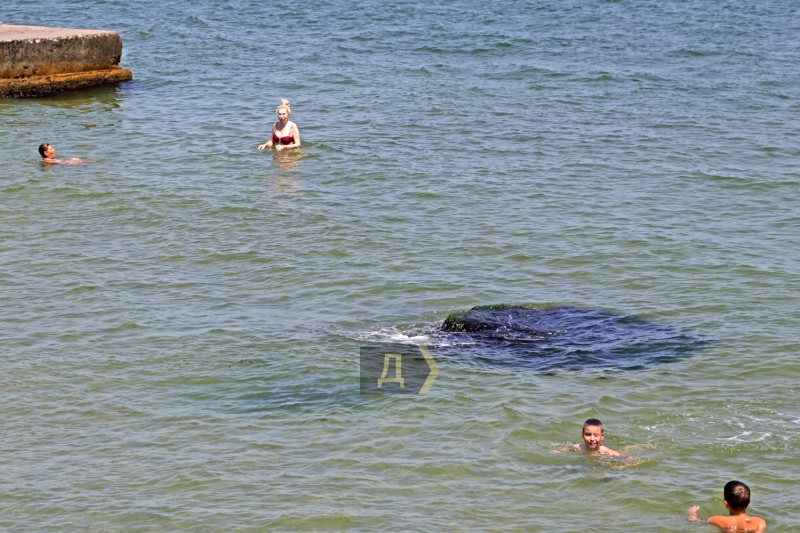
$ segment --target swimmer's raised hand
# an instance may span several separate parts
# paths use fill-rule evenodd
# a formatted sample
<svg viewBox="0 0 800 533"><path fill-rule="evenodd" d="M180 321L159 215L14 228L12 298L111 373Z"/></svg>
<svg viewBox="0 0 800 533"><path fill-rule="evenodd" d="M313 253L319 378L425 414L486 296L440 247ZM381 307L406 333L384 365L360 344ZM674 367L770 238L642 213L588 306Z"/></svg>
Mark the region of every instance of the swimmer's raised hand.
<svg viewBox="0 0 800 533"><path fill-rule="evenodd" d="M700 507L696 505L691 507L690 507L687 512L687 517L688 521L705 523L705 521L701 519L698 518L697 513Z"/></svg>

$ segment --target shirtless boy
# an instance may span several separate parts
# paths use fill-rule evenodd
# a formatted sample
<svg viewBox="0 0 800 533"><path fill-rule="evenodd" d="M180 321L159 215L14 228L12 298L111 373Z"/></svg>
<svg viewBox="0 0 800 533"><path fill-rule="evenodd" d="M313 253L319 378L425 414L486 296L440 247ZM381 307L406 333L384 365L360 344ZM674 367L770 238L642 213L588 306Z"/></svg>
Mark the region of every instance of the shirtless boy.
<svg viewBox="0 0 800 533"><path fill-rule="evenodd" d="M742 482L733 480L727 483L724 488L724 504L729 512L729 516L712 516L706 521L698 518L697 513L699 506L694 506L688 509L688 519L693 522L708 523L716 526L724 530L762 533L766 528L766 522L761 518L747 515L745 511L750 502L750 491L748 486Z"/></svg>
<svg viewBox="0 0 800 533"><path fill-rule="evenodd" d="M590 418L584 422L582 433L583 440L583 444L575 444L562 449L559 451L579 451L594 454L617 456L623 455L601 444L604 438L604 429L601 421L594 418Z"/></svg>
<svg viewBox="0 0 800 533"><path fill-rule="evenodd" d="M61 160L55 159L55 150L52 145L46 143L42 143L39 147L39 152L43 159L42 163L51 164L73 164L83 162L78 158L73 158L66 160Z"/></svg>

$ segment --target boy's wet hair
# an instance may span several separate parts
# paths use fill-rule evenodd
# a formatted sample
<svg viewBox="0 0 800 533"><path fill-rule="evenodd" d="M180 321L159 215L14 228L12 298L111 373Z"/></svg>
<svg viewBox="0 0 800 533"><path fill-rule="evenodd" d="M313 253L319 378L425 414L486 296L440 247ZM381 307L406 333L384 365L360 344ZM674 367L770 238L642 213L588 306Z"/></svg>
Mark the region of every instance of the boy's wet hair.
<svg viewBox="0 0 800 533"><path fill-rule="evenodd" d="M604 431L602 422L598 419L594 418L590 418L585 421L583 425L584 429L587 426L592 426L599 427Z"/></svg>
<svg viewBox="0 0 800 533"><path fill-rule="evenodd" d="M43 143L39 146L38 150L42 158L46 157L45 156L45 152L48 148L50 145L47 143Z"/></svg>
<svg viewBox="0 0 800 533"><path fill-rule="evenodd" d="M750 491L748 486L743 482L732 480L725 485L724 490L724 499L732 510L739 511L744 511L750 503Z"/></svg>

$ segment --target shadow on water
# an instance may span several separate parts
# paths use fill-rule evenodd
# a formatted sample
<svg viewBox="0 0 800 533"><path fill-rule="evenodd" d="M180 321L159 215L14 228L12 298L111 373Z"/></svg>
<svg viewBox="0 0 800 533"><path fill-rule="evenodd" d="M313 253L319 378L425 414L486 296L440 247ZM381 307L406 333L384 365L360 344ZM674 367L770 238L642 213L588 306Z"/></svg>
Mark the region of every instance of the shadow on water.
<svg viewBox="0 0 800 533"><path fill-rule="evenodd" d="M8 105L15 104L33 104L56 108L70 108L88 105L103 105L113 108L119 107L120 100L126 96L144 90L141 85L132 80L124 82L73 89L55 92L47 95L11 98L0 98L0 104L4 103Z"/></svg>
<svg viewBox="0 0 800 533"><path fill-rule="evenodd" d="M488 364L544 371L602 368L628 370L640 369L687 358L711 344L709 340L680 327L660 324L647 319L600 310L566 306L495 305L475 307L467 311L451 313L442 324L425 332L430 346L440 357L469 358Z"/></svg>

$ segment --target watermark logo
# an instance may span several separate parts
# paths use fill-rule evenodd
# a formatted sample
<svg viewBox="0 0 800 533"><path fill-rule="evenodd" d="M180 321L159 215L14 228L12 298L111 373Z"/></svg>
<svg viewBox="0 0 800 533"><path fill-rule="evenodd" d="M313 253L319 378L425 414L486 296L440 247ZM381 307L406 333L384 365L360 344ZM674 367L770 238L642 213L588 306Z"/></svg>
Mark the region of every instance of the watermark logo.
<svg viewBox="0 0 800 533"><path fill-rule="evenodd" d="M438 366L426 347L403 344L377 344L360 347L360 394L384 394L427 395L439 372Z"/></svg>

